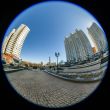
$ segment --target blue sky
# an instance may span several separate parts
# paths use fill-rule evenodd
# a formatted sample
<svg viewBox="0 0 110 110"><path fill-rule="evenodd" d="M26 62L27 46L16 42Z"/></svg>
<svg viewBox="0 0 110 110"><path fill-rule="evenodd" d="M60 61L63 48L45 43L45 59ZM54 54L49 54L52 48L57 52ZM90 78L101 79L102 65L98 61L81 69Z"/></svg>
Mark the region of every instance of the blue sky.
<svg viewBox="0 0 110 110"><path fill-rule="evenodd" d="M95 18L90 14L86 11L80 7L76 5L66 2L54 1L50 1L52 2L43 2L32 6L24 11L15 18L9 26L9 27L6 32L5 36L7 36L13 28L19 28L17 27L21 24L26 24L30 29L30 31L24 43L21 53L21 57L23 60L39 63L42 61L45 63L46 62L48 62L49 57L51 57L51 61L54 62L56 62L56 58L54 54L56 52L60 52L59 62L61 60L62 60L66 61L66 57L64 45L64 40L65 36L68 36L70 32L75 32L75 29L82 29L88 36L88 33L86 29L93 23L91 22L95 22L99 25ZM90 40L89 36L88 37Z"/></svg>

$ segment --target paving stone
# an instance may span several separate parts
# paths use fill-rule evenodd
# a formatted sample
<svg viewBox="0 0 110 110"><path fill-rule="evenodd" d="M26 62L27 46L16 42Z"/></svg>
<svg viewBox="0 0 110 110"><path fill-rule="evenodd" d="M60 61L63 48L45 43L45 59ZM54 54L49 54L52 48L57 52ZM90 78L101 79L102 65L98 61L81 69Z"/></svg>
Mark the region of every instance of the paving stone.
<svg viewBox="0 0 110 110"><path fill-rule="evenodd" d="M31 71L21 70L23 71L14 72L6 75L10 83L16 90L16 91L26 99L34 103L42 106L51 107L60 107L72 105L78 102L88 96L91 92L95 90L95 88L99 85L100 81L96 82L86 83L77 83L72 81L68 81L63 79L58 78L47 73L40 71Z"/></svg>

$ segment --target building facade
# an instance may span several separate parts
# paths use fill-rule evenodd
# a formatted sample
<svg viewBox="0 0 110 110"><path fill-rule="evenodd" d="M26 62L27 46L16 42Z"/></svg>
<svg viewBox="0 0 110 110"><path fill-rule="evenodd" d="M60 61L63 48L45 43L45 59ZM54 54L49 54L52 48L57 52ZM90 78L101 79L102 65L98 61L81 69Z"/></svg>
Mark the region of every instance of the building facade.
<svg viewBox="0 0 110 110"><path fill-rule="evenodd" d="M107 48L107 43L104 32L103 31L96 23L93 23L88 29L87 27L88 31L88 32L91 37L91 38L93 41L98 51L96 52L105 51Z"/></svg>
<svg viewBox="0 0 110 110"><path fill-rule="evenodd" d="M67 62L77 62L82 61L87 59L87 57L89 57L93 55L92 47L91 46L90 42L85 34L82 30L77 30L77 28L75 33L71 33L69 37L67 38L65 38L64 42L65 46L66 56Z"/></svg>
<svg viewBox="0 0 110 110"><path fill-rule="evenodd" d="M23 44L26 38L28 33L29 33L30 29L25 25L22 24L18 29L19 29L18 34L17 32L17 37L15 42L14 45L12 52L13 55L18 57L19 58L20 58L20 54L23 46Z"/></svg>
<svg viewBox="0 0 110 110"><path fill-rule="evenodd" d="M2 49L2 53L4 54L8 54L12 56L14 56L19 59L20 59L20 55L21 51L24 41L26 38L26 37L30 30L26 25L22 24L21 24L18 29L13 29L11 33L10 32L9 36L6 37L3 43Z"/></svg>
<svg viewBox="0 0 110 110"><path fill-rule="evenodd" d="M10 33L4 40L2 47L2 53L6 53L10 54L11 52L11 48L8 47L12 47L13 42L12 44L11 41L12 43L11 39L15 31L15 29L13 29Z"/></svg>

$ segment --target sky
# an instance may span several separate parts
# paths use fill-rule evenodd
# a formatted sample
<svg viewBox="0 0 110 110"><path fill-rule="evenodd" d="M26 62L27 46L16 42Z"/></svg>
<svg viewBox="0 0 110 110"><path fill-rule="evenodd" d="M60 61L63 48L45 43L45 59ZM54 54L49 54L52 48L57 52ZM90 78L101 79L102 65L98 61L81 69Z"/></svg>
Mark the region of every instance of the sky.
<svg viewBox="0 0 110 110"><path fill-rule="evenodd" d="M25 10L16 17L9 26L5 34L7 37L13 28L17 28L22 24L23 24L27 25L30 29L30 31L25 40L23 47L21 51L21 56L22 60L29 61L35 63L40 63L42 60L44 64L45 63L49 61L49 57L51 58L51 62L56 62L55 52L60 52L59 61L62 60L66 61L66 55L64 45L64 40L67 35L68 37L71 32L74 33L76 28L79 29L83 30L86 34L91 43L92 47L93 45L92 41L91 41L87 31L87 27L90 27L93 22L97 23L100 26L96 19L88 12L84 9L79 6L72 4L68 2L54 1L47 1L49 2L44 2L36 4L32 6Z"/></svg>

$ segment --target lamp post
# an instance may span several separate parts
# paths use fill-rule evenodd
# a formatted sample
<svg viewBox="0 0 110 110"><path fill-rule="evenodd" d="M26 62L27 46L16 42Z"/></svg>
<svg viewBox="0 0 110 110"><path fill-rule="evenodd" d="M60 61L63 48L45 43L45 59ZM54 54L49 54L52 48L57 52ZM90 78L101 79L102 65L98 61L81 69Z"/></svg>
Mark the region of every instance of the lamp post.
<svg viewBox="0 0 110 110"><path fill-rule="evenodd" d="M60 54L59 52L55 52L55 55L57 59L57 74L58 72L58 58Z"/></svg>

